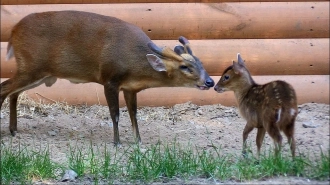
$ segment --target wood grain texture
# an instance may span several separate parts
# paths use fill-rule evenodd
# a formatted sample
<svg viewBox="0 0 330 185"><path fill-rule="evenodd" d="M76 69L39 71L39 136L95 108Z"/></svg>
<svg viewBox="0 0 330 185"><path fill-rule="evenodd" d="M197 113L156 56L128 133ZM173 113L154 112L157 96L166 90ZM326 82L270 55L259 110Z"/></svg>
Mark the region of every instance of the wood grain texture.
<svg viewBox="0 0 330 185"><path fill-rule="evenodd" d="M191 39L233 39L282 38L329 38L329 1L323 2L267 2L263 3L257 2L235 3L144 3L122 4L88 4L90 5L78 4L34 5L5 5L1 6L1 42L8 41L11 29L15 24L25 16L31 13L47 11L72 10L87 11L116 17L136 25L143 29L152 40L164 40L177 39L181 34Z"/></svg>
<svg viewBox="0 0 330 185"><path fill-rule="evenodd" d="M191 102L198 105L220 104L228 106L232 106L236 105L236 101L232 92L227 92L220 94L211 89L207 91L203 91L192 88L183 88L179 87L173 88L165 87L167 88L155 88L142 91L138 94L138 106L172 106L180 103ZM47 87L43 85L27 91L28 96L36 100L40 99L49 102L49 99L57 101L64 101L70 104L83 104L87 103L88 105L99 104L106 105L106 99L105 101L103 86L94 83L80 84L72 84L66 80L59 80L51 87ZM283 80L293 85L297 94L299 104L308 103L312 102L329 104L329 75L297 75L287 76L255 76L253 77L257 83L266 83L275 80ZM120 93L120 105L122 108L125 104L122 93ZM217 82L220 77L218 76L211 77ZM1 79L2 81L6 79Z"/></svg>
<svg viewBox="0 0 330 185"><path fill-rule="evenodd" d="M225 39L223 40L190 40L190 44L195 56L197 56L202 61L205 68L210 75L216 76L220 76L227 67L232 64L232 60L236 60L236 54L240 52L248 67L253 75L329 75L329 39ZM7 47L7 43L3 42L1 44L1 78L9 78L16 72L16 65L15 58L9 61L5 61ZM155 43L160 46L167 46L172 48L180 43L175 40L154 40Z"/></svg>
<svg viewBox="0 0 330 185"><path fill-rule="evenodd" d="M33 4L91 4L116 3L211 3L232 2L253 2L253 0L5 0L1 0L1 5L12 5ZM286 2L289 0L254 0L256 2ZM311 2L324 1L326 0L290 0L292 2L302 2L309 1Z"/></svg>

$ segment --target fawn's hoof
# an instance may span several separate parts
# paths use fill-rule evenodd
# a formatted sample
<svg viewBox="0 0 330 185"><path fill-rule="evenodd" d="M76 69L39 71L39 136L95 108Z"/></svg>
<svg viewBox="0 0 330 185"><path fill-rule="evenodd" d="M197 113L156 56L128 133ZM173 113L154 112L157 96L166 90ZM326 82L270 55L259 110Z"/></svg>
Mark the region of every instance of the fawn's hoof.
<svg viewBox="0 0 330 185"><path fill-rule="evenodd" d="M114 147L121 148L121 146L122 146L120 142L114 142Z"/></svg>
<svg viewBox="0 0 330 185"><path fill-rule="evenodd" d="M16 135L17 131L16 130L12 131L14 130L10 130L12 136L14 137Z"/></svg>
<svg viewBox="0 0 330 185"><path fill-rule="evenodd" d="M248 155L246 151L244 151L243 150L242 155L245 159L248 158Z"/></svg>
<svg viewBox="0 0 330 185"><path fill-rule="evenodd" d="M142 141L140 140L135 140L135 144L142 145Z"/></svg>

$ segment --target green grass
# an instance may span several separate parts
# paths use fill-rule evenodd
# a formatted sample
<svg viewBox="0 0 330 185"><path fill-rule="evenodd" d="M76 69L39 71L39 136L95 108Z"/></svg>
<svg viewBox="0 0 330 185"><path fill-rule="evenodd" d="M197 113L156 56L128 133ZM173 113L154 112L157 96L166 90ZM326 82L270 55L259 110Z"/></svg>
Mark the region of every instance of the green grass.
<svg viewBox="0 0 330 185"><path fill-rule="evenodd" d="M318 162L316 162L315 166L310 173L311 173L311 177L314 179L321 180L330 179L330 156L329 158L330 151L326 152L328 153L326 154L325 155L321 149L321 155L319 159L318 160L317 158Z"/></svg>
<svg viewBox="0 0 330 185"><path fill-rule="evenodd" d="M48 148L36 150L30 150L20 145L19 143L18 150L11 146L1 146L1 184L10 184L13 182L21 184L28 184L35 180L40 180L54 178L57 171L63 171L60 165L58 165L51 161Z"/></svg>
<svg viewBox="0 0 330 185"><path fill-rule="evenodd" d="M122 182L145 183L167 181L177 178L183 179L187 179L195 177L225 181L229 180L244 181L254 179L259 179L268 178L276 176L288 176L305 177L318 180L327 180L329 177L329 151L314 157L312 162L311 157L299 155L293 160L289 154L276 156L270 151L261 155L259 159L252 155L247 158L243 158L241 154L231 155L222 153L221 147L214 146L207 150L198 149L191 145L185 146L181 146L176 140L170 144L156 144L143 149L138 145L133 145L129 147L122 152L114 151L110 151L105 144L104 148L94 144L90 141L88 145L87 150L77 146L70 146L67 156L68 164L57 164L52 162L48 148L35 150L21 145L20 143L18 148L1 145L1 178L2 184L9 184L13 182L21 184L29 184L37 180L47 180L45 179L59 180L63 174L65 169L73 169L78 175L78 179L89 176L95 184L102 182L114 183L115 181Z"/></svg>

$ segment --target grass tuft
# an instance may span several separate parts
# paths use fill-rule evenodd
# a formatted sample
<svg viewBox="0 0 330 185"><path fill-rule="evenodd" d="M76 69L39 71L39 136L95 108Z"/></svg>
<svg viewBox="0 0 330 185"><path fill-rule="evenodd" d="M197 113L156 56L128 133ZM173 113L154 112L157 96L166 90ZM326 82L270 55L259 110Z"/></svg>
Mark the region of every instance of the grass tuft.
<svg viewBox="0 0 330 185"><path fill-rule="evenodd" d="M328 154L323 153L322 148L321 150L321 155L319 160L316 161L319 161L315 164L315 168L313 168L311 173L310 177L317 180L330 180L330 160L329 153L330 155L330 150L326 153Z"/></svg>
<svg viewBox="0 0 330 185"><path fill-rule="evenodd" d="M250 154L246 159L241 154L233 155L222 154L222 148L214 146L206 150L200 149L191 145L185 146L181 146L175 139L174 142L165 144L157 144L144 148L137 144L132 145L120 152L118 148L114 148L116 151L110 151L106 144L101 148L90 141L87 149L77 146L70 146L67 157L68 165L53 163L50 157L49 148L36 150L23 146L20 142L18 147L1 145L1 180L3 184L30 184L37 180L53 179L57 178L56 174L60 171L63 175L64 165L78 173L78 181L86 176L91 178L94 184L105 183L127 182L136 183L167 182L173 179L184 179L199 178L226 181L232 180L241 181L270 178L276 176L290 176L305 177L318 180L325 180L329 179L329 151L313 158L300 154L294 159L288 154L279 155L275 156L272 151L267 151L258 158Z"/></svg>
<svg viewBox="0 0 330 185"><path fill-rule="evenodd" d="M24 147L19 143L18 149L12 146L12 142L9 146L1 145L1 182L4 184L10 184L14 182L21 184L30 184L34 180L39 180L56 178L56 171L62 170L60 165L58 165L51 161L50 157L49 148L36 150L30 149Z"/></svg>
<svg viewBox="0 0 330 185"><path fill-rule="evenodd" d="M69 147L70 149L68 157L69 167L69 168L77 173L78 177L81 176L83 176L86 170L85 154L83 153L82 148L80 148L76 145L77 146L73 147L70 145Z"/></svg>

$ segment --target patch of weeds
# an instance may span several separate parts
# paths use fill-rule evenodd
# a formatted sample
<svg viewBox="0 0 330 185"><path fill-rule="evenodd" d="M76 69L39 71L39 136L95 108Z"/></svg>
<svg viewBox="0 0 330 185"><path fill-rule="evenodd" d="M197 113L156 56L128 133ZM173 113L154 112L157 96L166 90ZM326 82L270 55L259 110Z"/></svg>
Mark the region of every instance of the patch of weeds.
<svg viewBox="0 0 330 185"><path fill-rule="evenodd" d="M161 173L161 165L160 154L158 146L155 146L151 148L145 149L141 149L139 145L138 144L133 146L132 147L133 150L126 155L127 159L126 173L129 178L130 179L135 181L137 180L141 180L145 182L149 182L154 180L154 179L158 178Z"/></svg>
<svg viewBox="0 0 330 185"><path fill-rule="evenodd" d="M103 156L101 156L102 158L100 162L100 173L102 178L106 179L109 184L113 184L114 179L119 180L121 176L122 178L123 173L123 169L122 164L119 164L122 162L122 158L123 156L118 157L117 152L118 151L117 148L114 154L113 153L114 157L112 157L112 154L108 151L107 146L106 144L104 147L104 149Z"/></svg>
<svg viewBox="0 0 330 185"><path fill-rule="evenodd" d="M261 176L260 166L259 166L257 161L256 158L252 157L247 158L243 158L243 156L238 156L237 159L233 165L231 165L232 173L232 177L235 177L235 180L243 181L244 180L250 180L255 178L259 176Z"/></svg>
<svg viewBox="0 0 330 185"><path fill-rule="evenodd" d="M328 154L327 155L323 153L322 149L321 151L321 155L319 160L316 160L316 163L314 167L313 165L313 171L312 171L310 176L314 179L321 180L325 180L330 179L330 150L328 150Z"/></svg>
<svg viewBox="0 0 330 185"><path fill-rule="evenodd" d="M32 151L30 155L30 157L32 160L33 161L31 170L30 174L31 178L39 178L43 179L48 178L55 178L55 169L60 167L61 166L56 164L50 159L49 146L43 150L41 149L38 150L40 151Z"/></svg>
<svg viewBox="0 0 330 185"><path fill-rule="evenodd" d="M10 184L13 182L18 182L21 184L27 183L31 183L32 182L27 180L28 175L26 169L28 168L28 164L30 160L29 155L26 154L26 148L22 149L21 150L20 146L18 151L13 151L13 149L9 147L7 147L1 146L1 182L5 184Z"/></svg>
<svg viewBox="0 0 330 185"><path fill-rule="evenodd" d="M222 150L214 146L207 150L194 148L190 145L182 147L176 140L170 144L158 144L143 148L138 144L132 145L120 152L116 151L109 151L105 143L103 151L97 146L95 147L91 141L87 150L82 147L71 147L68 156L69 168L76 172L81 177L86 175L91 176L94 184L106 182L112 184L118 181L125 183L129 182L136 183L150 183L160 181L167 182L174 178L187 179L196 177L208 179L234 180L241 181L256 179L269 178L276 176L297 176L308 177L312 179L325 180L329 177L329 153L325 153L321 152L321 156L313 158L313 161L301 154L293 158L288 154L284 154L276 155L270 150L261 155L257 158L252 154L244 158L242 155L235 155L221 154ZM1 145L1 179L4 184L9 184L13 183L27 184L32 183L37 179L55 178L54 174L56 170L64 170L51 161L48 148L35 151L19 145L18 149L14 150L13 148Z"/></svg>
<svg viewBox="0 0 330 185"><path fill-rule="evenodd" d="M39 179L40 180L47 179L56 178L55 171L63 170L60 165L55 163L51 161L48 147L43 150L34 151L33 149L29 149L26 147L22 146L19 142L18 149L13 147L11 142L10 146L1 145L1 164L0 168L1 174L1 182L4 184L30 184L34 181Z"/></svg>
<svg viewBox="0 0 330 185"><path fill-rule="evenodd" d="M170 144L162 145L160 144L154 145L146 149L141 149L139 145L133 145L133 151L128 154L127 157L128 160L127 173L131 180L136 181L151 182L157 180L165 180L165 181L174 177L189 177L197 172L198 164L197 155L195 155L190 147L185 149L181 148L176 142L170 146Z"/></svg>
<svg viewBox="0 0 330 185"><path fill-rule="evenodd" d="M188 178L189 176L193 176L197 175L197 173L199 166L198 154L194 151L191 145L190 144L186 147L180 147L179 152L179 159L177 159L181 162L179 174L180 177Z"/></svg>
<svg viewBox="0 0 330 185"><path fill-rule="evenodd" d="M202 174L207 175L209 175L205 177L210 177L223 180L228 179L231 175L232 171L231 171L230 167L232 163L233 156L231 155L221 155L221 147L218 148L212 144L212 149L209 153L203 152L206 155L199 156L200 165L202 168Z"/></svg>
<svg viewBox="0 0 330 185"><path fill-rule="evenodd" d="M93 178L95 184L98 184L99 179L100 165L100 158L95 152L99 151L100 150L94 151L93 145L91 140L90 142L90 145L88 159L89 163L90 173L92 174Z"/></svg>
<svg viewBox="0 0 330 185"><path fill-rule="evenodd" d="M70 150L68 155L69 167L72 170L76 172L78 176L82 176L84 174L86 170L85 157L82 150L84 150L83 149L76 146L73 149L70 144Z"/></svg>
<svg viewBox="0 0 330 185"><path fill-rule="evenodd" d="M198 151L198 157L200 166L201 176L202 177L208 178L216 176L215 175L216 171L218 167L218 160L220 159L219 156L213 154L215 153L205 150L200 151L202 152Z"/></svg>
<svg viewBox="0 0 330 185"><path fill-rule="evenodd" d="M268 155L261 155L260 158L259 163L260 171L266 176L281 176L296 175L297 171L297 166L301 166L301 159L297 157L297 160L293 160L290 156L283 156L282 154L276 155L272 152L268 152Z"/></svg>
<svg viewBox="0 0 330 185"><path fill-rule="evenodd" d="M178 175L181 170L180 171L180 166L182 166L182 162L179 158L181 149L180 146L177 146L175 141L174 144L171 145L167 144L164 149L163 153L160 154L161 157L162 173L163 176L168 178L172 178L177 175Z"/></svg>

